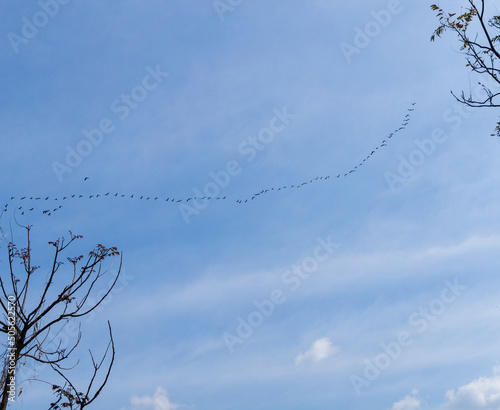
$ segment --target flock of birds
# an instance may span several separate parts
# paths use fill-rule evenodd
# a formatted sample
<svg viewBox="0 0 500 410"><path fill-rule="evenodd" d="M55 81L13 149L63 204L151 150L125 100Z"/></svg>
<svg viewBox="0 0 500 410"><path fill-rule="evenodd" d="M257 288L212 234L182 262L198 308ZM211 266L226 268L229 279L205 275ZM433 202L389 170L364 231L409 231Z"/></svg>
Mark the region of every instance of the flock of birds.
<svg viewBox="0 0 500 410"><path fill-rule="evenodd" d="M63 201L69 201L73 199L93 199L109 197L124 198L135 198L141 200L161 201L169 203L187 203L197 200L223 200L230 199L226 196L220 196L212 197L208 196L177 199L172 197L162 198L158 196L153 197L142 195L130 195L108 192L104 194L84 195L73 194L61 197L39 196L31 196L27 195L17 198L13 196L10 199L3 207L2 213L9 211L9 205L15 201L19 202L14 206L15 212L20 212L22 216L27 212L31 212L43 208L42 213L44 215L49 216L63 208L63 205L57 205ZM380 149L386 146L389 139L393 138L397 133L405 129L411 118L411 113L414 109L413 106L417 103L411 103L412 107L407 109L408 112L405 116L400 127L393 131L361 161L351 169L345 172L334 175L318 176L302 183L264 189L244 199L236 199L235 203L242 204L250 202L262 196L271 192L276 192L289 189L296 189L315 182L344 178L355 172ZM56 205L48 206L48 200L58 201ZM90 177L85 177L83 181L87 181ZM24 203L32 201L29 206ZM22 200L24 205L18 206ZM43 207L37 205L43 203ZM14 207L11 204L10 210Z"/></svg>

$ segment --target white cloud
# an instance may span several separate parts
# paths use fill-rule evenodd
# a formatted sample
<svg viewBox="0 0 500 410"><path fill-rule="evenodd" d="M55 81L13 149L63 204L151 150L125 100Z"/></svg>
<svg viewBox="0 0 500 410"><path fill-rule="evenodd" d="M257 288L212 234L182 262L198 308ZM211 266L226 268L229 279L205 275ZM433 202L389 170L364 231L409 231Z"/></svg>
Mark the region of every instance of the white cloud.
<svg viewBox="0 0 500 410"><path fill-rule="evenodd" d="M180 405L170 402L167 391L158 386L153 396L133 396L131 399L131 403L133 406L133 410L177 410Z"/></svg>
<svg viewBox="0 0 500 410"><path fill-rule="evenodd" d="M415 410L420 408L421 403L419 399L415 397L418 392L417 390L413 390L410 395L406 395L403 399L397 402L393 403L393 404L390 410Z"/></svg>
<svg viewBox="0 0 500 410"><path fill-rule="evenodd" d="M321 338L314 342L309 350L302 354L302 353L297 356L295 360L296 366L304 361L311 361L317 363L323 360L332 355L336 354L341 349L337 346L333 346L329 338Z"/></svg>
<svg viewBox="0 0 500 410"><path fill-rule="evenodd" d="M456 392L453 389L446 392L446 397L448 400L443 407L447 409L474 410L482 409L495 410L500 409L500 375L496 375L492 377L481 377L465 385L458 388Z"/></svg>

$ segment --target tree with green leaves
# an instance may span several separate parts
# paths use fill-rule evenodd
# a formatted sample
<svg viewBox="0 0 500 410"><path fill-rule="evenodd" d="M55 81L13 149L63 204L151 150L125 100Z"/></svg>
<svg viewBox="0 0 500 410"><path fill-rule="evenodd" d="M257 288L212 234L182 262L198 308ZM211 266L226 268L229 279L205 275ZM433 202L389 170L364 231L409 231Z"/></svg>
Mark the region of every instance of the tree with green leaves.
<svg viewBox="0 0 500 410"><path fill-rule="evenodd" d="M452 91L453 96L460 102L471 107L500 107L500 43L500 16L498 10L492 10L493 6L482 0L468 0L468 5L462 9L460 13L449 13L435 4L431 5L432 10L436 11L440 24L431 37L431 42L448 30L454 32L458 37L460 44L460 49L466 57L466 66L475 72L487 78L489 85L485 85L486 81L479 82L485 93L484 98L477 99L471 95L467 95L462 91L459 97ZM500 137L500 120L495 129L496 135Z"/></svg>
<svg viewBox="0 0 500 410"><path fill-rule="evenodd" d="M115 278L107 282L104 295L95 301L90 302L92 293L111 268L103 268L104 261L120 255L116 247L109 248L99 244L85 256L81 255L76 257L67 255L67 248L83 236L70 234L69 240L62 238L49 243L53 250L53 254L49 269L45 272L33 263L30 234L32 226L25 226L26 236L26 247L19 249L12 241L7 244L8 265L6 269L0 265L0 307L4 316L0 321L0 333L5 335L4 341L0 341L6 347L3 355L4 363L0 381L0 410L5 410L8 404L15 401L19 383L17 372L20 366L30 362L40 365L51 371L42 379L30 379L46 383L55 395L55 400L49 404L49 409L59 410L63 408L75 409L83 409L95 400L108 380L115 357L115 349L111 327L108 321L109 343L101 359L95 360L93 354L89 350L93 371L86 386L78 386L68 374L78 363L68 363L81 339L81 325L76 326L73 322L89 314L101 304L114 287L121 271L122 258ZM64 344L55 337L66 330L68 326L73 326L74 343ZM63 269L63 256L69 263L69 269Z"/></svg>

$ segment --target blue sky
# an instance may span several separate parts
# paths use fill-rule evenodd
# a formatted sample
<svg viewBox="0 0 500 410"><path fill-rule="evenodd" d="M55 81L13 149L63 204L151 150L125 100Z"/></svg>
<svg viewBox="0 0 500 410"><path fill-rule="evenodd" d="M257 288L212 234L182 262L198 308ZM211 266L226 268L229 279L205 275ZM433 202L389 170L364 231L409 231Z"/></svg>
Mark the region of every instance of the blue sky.
<svg viewBox="0 0 500 410"><path fill-rule="evenodd" d="M101 310L83 322L82 363L72 374L83 383L89 370L85 348L103 352L107 319L112 323L118 356L110 379L95 407L125 410L220 409L500 409L499 319L498 278L500 141L491 135L498 116L493 110L469 110L455 102L449 90L480 93L451 34L433 44L428 39L438 24L428 2L358 0L345 3L317 0L171 2L44 0L3 3L0 18L2 160L0 164L1 205L9 204L0 221L5 230L15 215L20 223L33 225L33 247L41 266L48 268L50 241L71 231L85 236L70 249L74 255L90 251L96 243L118 247L123 253L122 279ZM28 380L12 408L31 410L52 399L44 384ZM14 228L14 241L23 241L22 230ZM442 7L456 8L456 2L440 1ZM42 379L50 373L39 368L35 377ZM50 198L28 202L22 196ZM41 211L63 206L49 216Z"/></svg>

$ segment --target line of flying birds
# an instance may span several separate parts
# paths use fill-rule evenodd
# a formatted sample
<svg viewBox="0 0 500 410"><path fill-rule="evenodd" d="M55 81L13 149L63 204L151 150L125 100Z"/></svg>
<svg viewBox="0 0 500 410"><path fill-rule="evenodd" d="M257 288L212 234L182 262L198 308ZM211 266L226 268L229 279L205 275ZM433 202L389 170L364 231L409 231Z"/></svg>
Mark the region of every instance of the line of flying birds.
<svg viewBox="0 0 500 410"><path fill-rule="evenodd" d="M279 187L274 187L262 190L245 199L236 199L235 202L239 204L247 203L263 195L274 191L278 192L287 189L293 189L300 188L308 184L323 180L344 178L355 172L372 156L381 148L387 146L388 139L392 138L399 132L405 129L410 120L411 116L408 112L404 118L400 127L392 132L358 164L348 171L344 173L340 173L336 175L318 176L302 183ZM129 195L117 193L108 192L104 194L86 195L71 194L60 198L57 197L53 198L49 196L24 196L16 199L22 201L47 201L50 199L57 201L61 200L64 201L74 199L81 199L86 198L90 199L104 197L131 198L135 198L140 200L163 201L164 198L148 196ZM195 200L227 200L228 196L218 196L214 197L206 196L201 197L193 197L182 199L176 199L172 197L167 197L164 201L170 203L179 203L183 202L188 203ZM63 204L58 206L44 207L42 214L49 216L53 213L63 208ZM33 206L16 206L16 211L20 211L23 216L26 212L31 212L37 209ZM9 200L4 206L3 211L7 211L9 203L17 198L13 196ZM415 108L408 108L407 111L411 113ZM85 177L83 181L87 181L90 177ZM410 103L413 106L417 103Z"/></svg>

